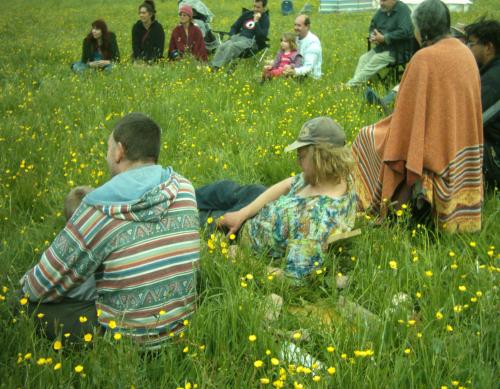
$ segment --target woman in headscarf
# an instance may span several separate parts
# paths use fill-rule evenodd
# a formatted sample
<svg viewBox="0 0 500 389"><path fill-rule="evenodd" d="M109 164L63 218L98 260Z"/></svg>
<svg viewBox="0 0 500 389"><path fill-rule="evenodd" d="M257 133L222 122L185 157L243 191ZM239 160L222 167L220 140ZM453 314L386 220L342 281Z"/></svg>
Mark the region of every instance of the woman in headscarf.
<svg viewBox="0 0 500 389"><path fill-rule="evenodd" d="M208 61L208 55L203 36L202 31L192 23L193 15L193 10L191 6L184 4L179 7L179 25L175 27L172 32L169 47L169 59L179 59L185 55L189 54L201 61Z"/></svg>

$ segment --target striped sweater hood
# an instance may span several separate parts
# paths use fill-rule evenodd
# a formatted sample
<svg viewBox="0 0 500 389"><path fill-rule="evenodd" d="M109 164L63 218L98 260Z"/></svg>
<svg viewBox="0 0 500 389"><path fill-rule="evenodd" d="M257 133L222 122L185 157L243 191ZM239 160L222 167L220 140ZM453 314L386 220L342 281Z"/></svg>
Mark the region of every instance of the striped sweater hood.
<svg viewBox="0 0 500 389"><path fill-rule="evenodd" d="M179 183L171 167L163 168L159 165L152 165L129 170L117 175L102 186L91 192L84 198L83 202L98 209L106 215L114 219L147 222L153 223L158 222L164 218L170 206L177 196L179 189Z"/></svg>

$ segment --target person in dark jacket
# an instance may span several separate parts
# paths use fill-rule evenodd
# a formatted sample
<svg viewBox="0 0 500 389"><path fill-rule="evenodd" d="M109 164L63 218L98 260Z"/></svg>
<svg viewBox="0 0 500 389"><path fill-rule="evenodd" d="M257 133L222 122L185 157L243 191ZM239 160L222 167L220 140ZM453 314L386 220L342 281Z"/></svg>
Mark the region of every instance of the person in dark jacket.
<svg viewBox="0 0 500 389"><path fill-rule="evenodd" d="M397 60L400 62L404 59L408 60L411 55L413 38L413 27L411 19L411 12L408 6L401 1L397 0L380 0L380 8L376 13L372 19L369 28L369 41L375 46L360 57L354 76L346 84L351 87L361 85L368 81L370 77L374 75L380 70Z"/></svg>
<svg viewBox="0 0 500 389"><path fill-rule="evenodd" d="M145 0L139 7L139 20L135 23L132 29L132 56L134 60L141 60L149 62L155 61L163 58L163 54L165 41L165 35L163 27L156 19L156 12L155 5L153 0Z"/></svg>
<svg viewBox="0 0 500 389"><path fill-rule="evenodd" d="M71 69L76 72L82 72L91 68L104 70L108 71L112 69L112 64L118 62L120 58L120 55L115 34L109 31L106 23L102 20L96 20L91 25L91 30L85 38L84 37L82 48L82 56L80 61L72 64Z"/></svg>
<svg viewBox="0 0 500 389"><path fill-rule="evenodd" d="M231 38L220 45L217 50L211 64L215 70L227 64L232 60L236 58L245 50L254 47L258 49L265 47L266 41L268 35L270 22L269 21L269 13L266 9L267 4L267 0L254 0L253 10L245 10L242 14L232 26L229 34Z"/></svg>
<svg viewBox="0 0 500 389"><path fill-rule="evenodd" d="M467 37L467 44L473 54L480 69L481 81L481 95L483 115L486 116L489 109L500 100L500 22L496 20L490 20L482 19L467 26L465 30ZM500 187L500 112L497 111L491 118L483 121L484 139L484 156L483 169L485 176L485 183L493 188L495 186Z"/></svg>
<svg viewBox="0 0 500 389"><path fill-rule="evenodd" d="M182 5L179 9L180 24L173 29L169 46L169 59L179 59L186 54L190 54L195 58L201 61L208 61L208 55L203 36L202 31L192 23L193 14L193 10L191 6L187 5Z"/></svg>

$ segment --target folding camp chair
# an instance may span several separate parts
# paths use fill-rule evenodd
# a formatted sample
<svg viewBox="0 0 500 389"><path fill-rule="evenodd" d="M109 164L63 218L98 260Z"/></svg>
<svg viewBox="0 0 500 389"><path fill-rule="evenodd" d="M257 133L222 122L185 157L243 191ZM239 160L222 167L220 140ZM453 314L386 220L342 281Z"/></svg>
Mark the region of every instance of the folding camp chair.
<svg viewBox="0 0 500 389"><path fill-rule="evenodd" d="M257 61L256 67L260 66L260 65L267 53L270 47L268 38L266 38L265 44L259 47L256 42L255 42L253 47L246 49L240 54L239 58L255 58ZM218 42L218 46L224 42L225 40L230 39L230 33L225 31L219 31L213 30L212 32L214 33Z"/></svg>
<svg viewBox="0 0 500 389"><path fill-rule="evenodd" d="M406 65L410 60L413 55L418 49L418 43L415 38L411 38L406 41L404 46L399 50L395 52L395 62L388 65L383 69L377 73L377 77L382 83L388 87L399 83L406 67ZM368 36L367 41L367 51L371 51L371 42Z"/></svg>

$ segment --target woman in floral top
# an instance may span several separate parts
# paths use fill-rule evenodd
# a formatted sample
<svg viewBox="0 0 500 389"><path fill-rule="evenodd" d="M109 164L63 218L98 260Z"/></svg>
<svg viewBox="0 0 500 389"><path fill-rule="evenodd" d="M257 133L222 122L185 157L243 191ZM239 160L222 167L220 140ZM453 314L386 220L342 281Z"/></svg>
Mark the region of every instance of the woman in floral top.
<svg viewBox="0 0 500 389"><path fill-rule="evenodd" d="M296 141L287 147L285 151L297 150L298 162L302 170L300 175L288 178L270 187L244 207L236 211L225 213L219 224L228 229L229 234L240 232L242 244L249 244L256 253L266 253L276 258L286 257L285 270L292 276L301 277L309 273L314 267L322 262L327 239L331 235L348 231L353 228L356 211L356 196L350 174L353 164L350 150L345 146L345 134L341 127L328 117L319 117L310 120L304 124ZM199 198L200 203L206 203L206 198Z"/></svg>

